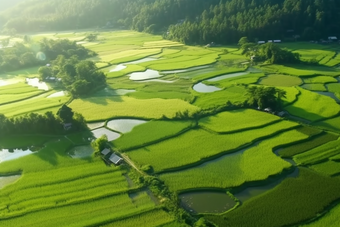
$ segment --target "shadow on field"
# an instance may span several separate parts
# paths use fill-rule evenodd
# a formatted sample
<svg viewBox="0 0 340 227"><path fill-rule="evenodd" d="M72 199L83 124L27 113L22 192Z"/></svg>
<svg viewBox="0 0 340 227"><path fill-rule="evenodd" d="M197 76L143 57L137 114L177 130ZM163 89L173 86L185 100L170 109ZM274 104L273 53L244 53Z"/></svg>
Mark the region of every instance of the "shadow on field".
<svg viewBox="0 0 340 227"><path fill-rule="evenodd" d="M291 65L286 65L289 67L301 70L308 70L321 71L332 72L336 72L338 71L333 68L320 65L318 66L310 66L302 64L293 64ZM340 72L339 73L340 75Z"/></svg>
<svg viewBox="0 0 340 227"><path fill-rule="evenodd" d="M289 106L285 109L294 117L301 118L301 121L305 123L308 123L323 119L323 117L317 114L309 112L301 108L294 106Z"/></svg>

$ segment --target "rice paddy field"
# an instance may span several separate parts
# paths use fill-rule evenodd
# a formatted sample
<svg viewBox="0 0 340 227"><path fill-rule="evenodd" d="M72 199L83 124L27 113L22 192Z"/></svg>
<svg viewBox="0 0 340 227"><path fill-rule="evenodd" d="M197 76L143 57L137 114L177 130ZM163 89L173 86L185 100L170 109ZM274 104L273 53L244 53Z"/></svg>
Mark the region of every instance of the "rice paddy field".
<svg viewBox="0 0 340 227"><path fill-rule="evenodd" d="M31 112L44 113L48 111L55 113L64 104L83 115L90 131L64 135L13 135L0 138L0 226L46 226L115 226L176 227L193 226L201 217L219 226L278 226L338 226L340 191L340 107L336 98L340 96L339 71L340 58L337 45L321 45L313 43L283 43L279 45L301 55L302 60L316 60L320 65L285 65L251 64L248 57L242 55L238 46L219 46L208 48L197 46L190 46L164 39L160 36L124 30L106 30L90 31L81 30L33 35L31 39L37 41L43 38L72 40L98 54L90 59L106 75L107 87L85 97L73 98L55 83L29 84L27 78L36 80L38 67L31 68L0 74L0 113L8 117L24 115ZM229 210L227 203L223 212L196 213L178 203L182 192L226 192L238 204ZM286 115L282 117L248 107L246 94L248 86L272 86L286 91L286 97L282 99ZM89 142L104 133L115 135L108 145L125 160L121 166L109 165L93 152ZM90 42L85 39L86 35L94 32L98 35L96 41ZM116 127L114 121L128 122ZM201 198L203 207L207 198ZM143 123L134 124L128 120Z"/></svg>

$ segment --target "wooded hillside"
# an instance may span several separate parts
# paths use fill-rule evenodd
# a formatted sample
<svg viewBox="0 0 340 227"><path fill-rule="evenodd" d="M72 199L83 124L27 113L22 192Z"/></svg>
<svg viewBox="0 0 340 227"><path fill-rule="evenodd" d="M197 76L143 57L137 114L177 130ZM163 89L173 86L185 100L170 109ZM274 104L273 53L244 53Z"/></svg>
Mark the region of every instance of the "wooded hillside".
<svg viewBox="0 0 340 227"><path fill-rule="evenodd" d="M132 29L152 33L161 33L168 38L191 44L205 44L210 42L223 43L237 42L241 36L247 36L252 41L261 40L291 38L299 36L305 40L324 38L335 35L339 35L340 2L335 0L204 0L90 0L28 0L0 14L3 19L2 25L9 30L14 29L18 32L30 32L46 30L60 30L95 27Z"/></svg>

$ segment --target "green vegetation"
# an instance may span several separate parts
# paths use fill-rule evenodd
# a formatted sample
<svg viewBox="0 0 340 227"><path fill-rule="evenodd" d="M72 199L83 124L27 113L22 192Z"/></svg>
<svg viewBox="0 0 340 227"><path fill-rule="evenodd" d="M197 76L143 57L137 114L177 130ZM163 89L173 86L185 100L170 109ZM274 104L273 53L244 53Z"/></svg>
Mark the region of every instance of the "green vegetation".
<svg viewBox="0 0 340 227"><path fill-rule="evenodd" d="M122 151L130 150L130 149L138 147L142 147L148 144L154 143L168 138L173 137L193 127L193 121L150 121L145 124L139 125L134 128L131 132L125 134L113 142L113 146L118 149Z"/></svg>
<svg viewBox="0 0 340 227"><path fill-rule="evenodd" d="M340 149L340 139L334 141L332 141L320 146L303 153L298 155L294 156L294 161L298 164L302 165L313 164L321 162L326 160L331 157L339 154L340 152L339 147Z"/></svg>
<svg viewBox="0 0 340 227"><path fill-rule="evenodd" d="M204 118L199 121L199 125L203 127L214 131L220 133L229 133L235 131L243 130L253 128L260 127L264 125L271 124L280 120L280 118L274 115L250 109L238 109L240 110L235 110L223 112L213 116Z"/></svg>
<svg viewBox="0 0 340 227"><path fill-rule="evenodd" d="M291 105L284 108L291 114L311 121L321 120L325 118L329 118L334 116L338 114L340 110L340 106L336 104L335 100L329 97L321 95L299 88L298 89L301 93L297 101ZM332 109L327 107L332 106Z"/></svg>
<svg viewBox="0 0 340 227"><path fill-rule="evenodd" d="M293 156L304 152L324 144L337 139L339 137L332 134L327 133L312 139L311 140L284 148L279 151L279 155L284 158L290 157L294 157Z"/></svg>
<svg viewBox="0 0 340 227"><path fill-rule="evenodd" d="M283 121L259 129L249 130L231 134L218 135L199 129L192 130L174 138L162 142L157 144L134 150L128 153L132 160L133 160L140 165L145 165L150 164L153 168L155 172L176 168L181 168L184 166L200 162L203 159L208 159L214 156L234 151L246 144L249 144L255 140L257 140L262 137L267 137L276 133L279 131L289 129L297 126L297 124L287 121Z"/></svg>
<svg viewBox="0 0 340 227"><path fill-rule="evenodd" d="M164 116L168 118L174 118L176 115L176 113L183 113L188 112L189 116L193 114L199 110L198 108L178 99L168 99L166 100L157 98L151 99L137 99L121 96L123 97L117 97L113 96L104 98L102 97L93 97L81 99L77 99L71 102L69 106L76 112L81 112L87 121L101 120L124 116L129 117L150 118L159 119ZM110 111L110 109L114 109L114 111ZM101 114L97 115L99 111Z"/></svg>
<svg viewBox="0 0 340 227"><path fill-rule="evenodd" d="M299 65L294 64L296 65L283 66L285 65L266 65L262 67L261 68L266 71L268 71L272 73L277 73L286 74L294 76L304 77L317 76L321 75L332 76L336 76L340 75L340 72L335 69L327 67L319 66Z"/></svg>
<svg viewBox="0 0 340 227"><path fill-rule="evenodd" d="M287 226L301 222L312 218L325 209L325 207L329 205L336 200L340 198L339 189L340 191L340 180L320 175L308 169L300 168L300 173L298 178L286 178L283 182L273 189L263 194L245 202L241 207L223 215L214 215L206 216L207 219L217 224L227 226L260 226L264 227Z"/></svg>
<svg viewBox="0 0 340 227"><path fill-rule="evenodd" d="M277 75L273 74L275 75L270 75L265 78L262 79L260 83L260 84L270 86L280 86L284 87L286 86L288 87L300 85L302 84L302 80L300 78L291 76L281 75Z"/></svg>
<svg viewBox="0 0 340 227"><path fill-rule="evenodd" d="M336 227L338 220L338 219L340 212L340 205L337 205L337 206L331 209L328 213L323 216L319 217L316 221L309 223L310 224L301 225L301 227L314 227L325 226Z"/></svg>
<svg viewBox="0 0 340 227"><path fill-rule="evenodd" d="M273 87L253 86L248 86L246 95L248 99L246 103L253 107L258 108L261 110L267 108L269 108L274 111L280 111L283 106L283 98L286 98L286 91L278 88Z"/></svg>
<svg viewBox="0 0 340 227"><path fill-rule="evenodd" d="M334 83L338 81L333 77L327 76L315 76L317 77L306 78L302 79L304 80L304 83L311 84L318 84L318 83L322 84L329 83Z"/></svg>
<svg viewBox="0 0 340 227"><path fill-rule="evenodd" d="M301 86L302 88L312 91L324 91L324 92L328 91L324 84L305 84Z"/></svg>
<svg viewBox="0 0 340 227"><path fill-rule="evenodd" d="M249 148L242 152L237 152L233 154L223 156L219 159L213 160L196 167L177 172L162 174L161 179L165 181L169 188L175 191L179 191L188 189L211 188L227 188L236 187L248 182L264 180L271 176L281 173L282 171L291 167L290 163L284 161L276 156L273 152L273 148L285 144L291 143L306 138L306 136L295 130L293 130L265 140L256 145Z"/></svg>
<svg viewBox="0 0 340 227"><path fill-rule="evenodd" d="M313 125L323 129L333 131L339 133L340 133L340 117L334 117L336 118L329 119L322 121L314 123L313 124Z"/></svg>
<svg viewBox="0 0 340 227"><path fill-rule="evenodd" d="M311 168L318 172L326 174L332 176L340 173L340 164L339 162L331 161L327 161L319 164L313 165L312 164Z"/></svg>

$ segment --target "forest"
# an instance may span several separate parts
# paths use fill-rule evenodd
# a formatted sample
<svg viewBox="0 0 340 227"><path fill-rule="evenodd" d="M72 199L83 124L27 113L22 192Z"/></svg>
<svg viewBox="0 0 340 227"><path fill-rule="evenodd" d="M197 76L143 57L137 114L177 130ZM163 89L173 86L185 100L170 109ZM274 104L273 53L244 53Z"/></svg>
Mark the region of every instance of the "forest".
<svg viewBox="0 0 340 227"><path fill-rule="evenodd" d="M204 1L196 0L111 0L104 1L96 0L76 0L72 1L64 0L52 0L48 1L38 0L29 0L21 3L16 6L5 11L0 14L0 26L4 26L3 32L15 31L22 33L27 32L75 29L95 27L102 28L123 28L152 33L163 34L165 38L182 42L188 44L206 44L212 42L221 44L234 43L238 41L240 37L246 36L252 41L260 40L277 39L293 40L297 39L306 40L315 40L339 34L339 16L340 2L333 0L211 0Z"/></svg>

